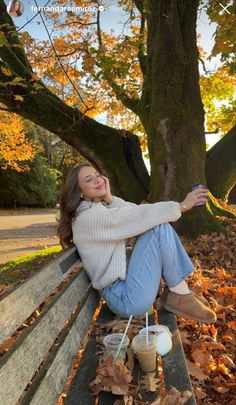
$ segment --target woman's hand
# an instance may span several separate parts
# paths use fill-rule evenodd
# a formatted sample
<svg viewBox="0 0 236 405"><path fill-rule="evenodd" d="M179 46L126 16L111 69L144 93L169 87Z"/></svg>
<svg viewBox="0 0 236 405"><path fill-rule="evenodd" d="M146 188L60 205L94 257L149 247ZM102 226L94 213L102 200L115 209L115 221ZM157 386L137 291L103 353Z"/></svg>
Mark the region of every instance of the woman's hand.
<svg viewBox="0 0 236 405"><path fill-rule="evenodd" d="M109 179L107 177L103 176L102 177L104 180L105 181L106 193L102 200L106 203L109 204L113 201L113 197L111 193Z"/></svg>
<svg viewBox="0 0 236 405"><path fill-rule="evenodd" d="M195 206L195 204L201 203L204 204L206 203L206 198L208 193L208 189L196 189L191 192L187 194L186 198L180 204L181 213L189 210Z"/></svg>

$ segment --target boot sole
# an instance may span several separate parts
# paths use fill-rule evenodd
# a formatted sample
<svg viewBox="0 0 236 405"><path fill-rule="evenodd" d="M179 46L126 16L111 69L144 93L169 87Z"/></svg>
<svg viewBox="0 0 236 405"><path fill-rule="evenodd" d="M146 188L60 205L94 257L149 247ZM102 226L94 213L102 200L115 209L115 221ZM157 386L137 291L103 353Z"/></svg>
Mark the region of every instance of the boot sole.
<svg viewBox="0 0 236 405"><path fill-rule="evenodd" d="M216 322L216 318L215 318L211 320L204 320L201 318L189 316L189 314L183 312L175 309L176 308L173 308L167 304L167 306L165 303L164 307L167 311L171 312L179 316L182 316L188 319L194 320L198 322L208 324Z"/></svg>

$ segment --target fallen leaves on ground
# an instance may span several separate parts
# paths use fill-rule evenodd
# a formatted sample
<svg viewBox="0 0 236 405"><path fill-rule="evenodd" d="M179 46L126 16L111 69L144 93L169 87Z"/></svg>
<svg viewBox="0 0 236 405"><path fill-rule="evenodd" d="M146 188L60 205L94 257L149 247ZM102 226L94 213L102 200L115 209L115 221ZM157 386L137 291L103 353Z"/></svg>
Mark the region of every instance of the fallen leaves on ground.
<svg viewBox="0 0 236 405"><path fill-rule="evenodd" d="M217 318L216 323L211 325L201 324L194 321L189 321L182 318L178 318L180 333L185 352L194 390L198 404L210 404L233 405L234 401L235 383L235 373L236 367L234 358L236 342L236 314L234 305L236 297L235 277L236 271L236 220L227 220L226 233L218 235L214 233L207 235L200 235L196 240L189 240L182 238L183 243L195 267L195 272L187 279L192 290L199 295L205 297L209 302L212 309L216 312Z"/></svg>

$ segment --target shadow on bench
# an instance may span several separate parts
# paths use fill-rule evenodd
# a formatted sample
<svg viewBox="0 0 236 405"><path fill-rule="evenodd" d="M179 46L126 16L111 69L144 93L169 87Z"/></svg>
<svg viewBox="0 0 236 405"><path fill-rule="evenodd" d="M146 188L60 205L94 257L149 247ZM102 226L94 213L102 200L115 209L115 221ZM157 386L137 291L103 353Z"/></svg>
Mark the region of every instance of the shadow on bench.
<svg viewBox="0 0 236 405"><path fill-rule="evenodd" d="M47 265L26 281L3 297L0 303L0 343L2 356L0 360L0 404L7 405L24 404L47 405L55 405L62 391L74 361L82 343L99 302L99 295L91 286L88 278L82 267L76 249L72 248ZM159 322L168 326L173 334L173 349L163 359L164 376L166 387L173 386L180 391L192 389L188 372L175 318L172 314L160 309L159 314ZM64 405L91 405L94 401L87 384L94 379L99 356L95 356L96 348L95 336L90 337ZM109 393L102 393L98 405L112 405L117 398ZM97 321L103 323L115 317L104 305ZM195 404L195 400L192 396L186 404L190 405Z"/></svg>

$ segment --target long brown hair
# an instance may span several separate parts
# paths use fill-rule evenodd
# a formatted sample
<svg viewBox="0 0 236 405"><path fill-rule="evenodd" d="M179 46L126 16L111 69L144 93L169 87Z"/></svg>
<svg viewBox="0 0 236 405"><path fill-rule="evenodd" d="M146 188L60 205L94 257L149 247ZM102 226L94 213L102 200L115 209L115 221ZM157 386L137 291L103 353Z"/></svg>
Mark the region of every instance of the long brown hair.
<svg viewBox="0 0 236 405"><path fill-rule="evenodd" d="M17 16L21 16L22 14L21 10L22 8L20 0L12 0L9 12L9 14L15 11L17 15ZM19 3L19 10L16 11L15 9L15 5L18 1Z"/></svg>
<svg viewBox="0 0 236 405"><path fill-rule="evenodd" d="M62 191L60 201L60 218L58 221L58 230L57 230L60 241L60 243L64 249L72 245L73 245L72 224L76 214L76 210L82 198L78 180L78 175L80 171L83 167L92 167L92 165L86 163L72 169L68 174L65 181Z"/></svg>

